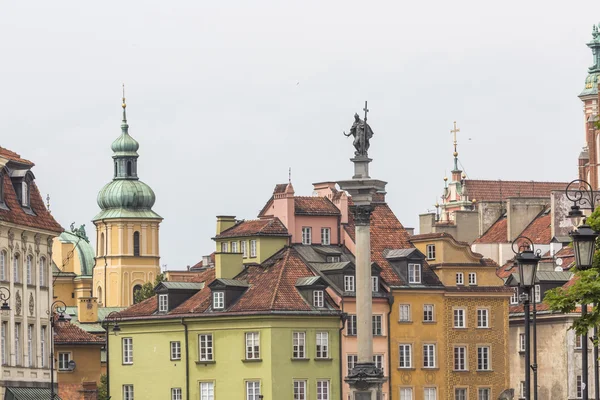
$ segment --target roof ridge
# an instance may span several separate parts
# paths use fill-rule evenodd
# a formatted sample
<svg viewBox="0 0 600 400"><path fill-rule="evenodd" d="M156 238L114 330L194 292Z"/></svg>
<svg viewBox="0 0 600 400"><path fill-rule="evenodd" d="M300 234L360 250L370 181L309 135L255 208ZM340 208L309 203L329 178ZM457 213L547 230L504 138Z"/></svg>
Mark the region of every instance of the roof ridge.
<svg viewBox="0 0 600 400"><path fill-rule="evenodd" d="M570 182L552 181L546 181L524 180L509 180L495 179L497 180L491 179L465 179L465 181L489 182L493 182L514 183L541 183L562 184L567 184Z"/></svg>
<svg viewBox="0 0 600 400"><path fill-rule="evenodd" d="M289 259L291 248L288 248L286 252L285 258L283 260L283 264L279 273L279 275L277 279L277 282L273 291L273 295L271 299L270 306L271 309L273 309L274 305L281 282L283 276L283 272L287 263Z"/></svg>

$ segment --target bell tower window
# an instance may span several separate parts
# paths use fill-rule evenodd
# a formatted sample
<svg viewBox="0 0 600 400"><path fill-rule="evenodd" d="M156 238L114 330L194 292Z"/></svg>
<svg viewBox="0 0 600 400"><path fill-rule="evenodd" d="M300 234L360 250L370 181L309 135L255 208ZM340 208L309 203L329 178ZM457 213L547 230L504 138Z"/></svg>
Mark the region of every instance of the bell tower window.
<svg viewBox="0 0 600 400"><path fill-rule="evenodd" d="M135 231L133 235L133 250L134 256L140 256L140 235L138 231Z"/></svg>
<svg viewBox="0 0 600 400"><path fill-rule="evenodd" d="M130 177L132 176L132 161L127 161L127 176Z"/></svg>
<svg viewBox="0 0 600 400"><path fill-rule="evenodd" d="M115 159L114 164L114 177L116 178L118 175L118 163Z"/></svg>

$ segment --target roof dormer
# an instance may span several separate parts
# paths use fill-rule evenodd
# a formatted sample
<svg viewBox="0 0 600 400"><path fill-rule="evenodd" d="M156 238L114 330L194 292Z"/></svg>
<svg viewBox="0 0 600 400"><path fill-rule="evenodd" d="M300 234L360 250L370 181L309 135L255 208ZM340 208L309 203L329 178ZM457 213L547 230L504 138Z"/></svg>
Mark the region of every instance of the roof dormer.
<svg viewBox="0 0 600 400"><path fill-rule="evenodd" d="M180 282L174 282L164 281L157 285L154 290L158 297L158 313L167 313L177 307L190 298L204 287L204 283Z"/></svg>
<svg viewBox="0 0 600 400"><path fill-rule="evenodd" d="M247 281L235 279L215 279L209 286L212 293L212 311L222 311L226 310L236 302L250 286Z"/></svg>

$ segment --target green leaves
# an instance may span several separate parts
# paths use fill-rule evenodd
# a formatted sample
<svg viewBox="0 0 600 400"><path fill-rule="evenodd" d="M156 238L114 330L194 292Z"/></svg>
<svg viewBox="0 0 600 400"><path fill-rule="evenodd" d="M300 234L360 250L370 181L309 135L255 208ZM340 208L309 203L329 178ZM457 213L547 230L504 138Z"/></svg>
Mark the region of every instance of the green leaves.
<svg viewBox="0 0 600 400"><path fill-rule="evenodd" d="M150 282L146 282L139 291L135 293L134 298L134 303L138 303L155 295L154 288L160 283L167 280L166 279L165 275L161 273L157 275L154 284Z"/></svg>

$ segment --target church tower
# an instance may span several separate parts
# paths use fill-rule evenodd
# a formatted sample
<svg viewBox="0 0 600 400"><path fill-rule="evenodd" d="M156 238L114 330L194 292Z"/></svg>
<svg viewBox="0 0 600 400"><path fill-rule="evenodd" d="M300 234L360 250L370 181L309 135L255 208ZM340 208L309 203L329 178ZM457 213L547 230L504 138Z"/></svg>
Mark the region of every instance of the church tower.
<svg viewBox="0 0 600 400"><path fill-rule="evenodd" d="M93 278L93 292L103 307L126 307L134 304L134 294L145 282L153 282L160 272L159 237L159 224L163 219L151 209L155 202L155 195L152 189L138 179L138 142L129 135L126 114L126 103L123 97L123 117L120 136L112 143L114 166L114 175L112 181L103 187L96 198L101 211L93 220L96 228L96 254Z"/></svg>

